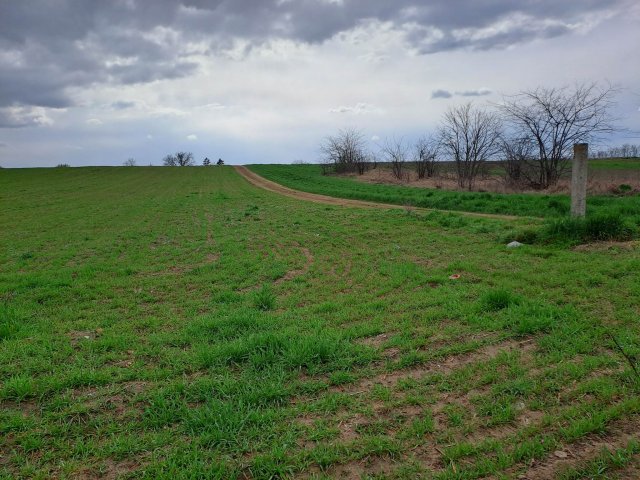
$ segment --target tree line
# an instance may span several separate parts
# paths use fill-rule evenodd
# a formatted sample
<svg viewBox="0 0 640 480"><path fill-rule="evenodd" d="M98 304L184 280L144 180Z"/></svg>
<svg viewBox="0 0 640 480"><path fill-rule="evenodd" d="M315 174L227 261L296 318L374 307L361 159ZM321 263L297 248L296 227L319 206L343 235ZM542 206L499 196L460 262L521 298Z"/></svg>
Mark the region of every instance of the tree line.
<svg viewBox="0 0 640 480"><path fill-rule="evenodd" d="M636 144L624 144L617 147L610 147L606 149L601 149L596 151L592 156L594 158L623 158L627 159L640 157L640 145Z"/></svg>
<svg viewBox="0 0 640 480"><path fill-rule="evenodd" d="M196 165L193 153L189 152L180 151L173 154L169 154L164 157L162 161L162 166L194 166ZM137 166L137 161L133 158L128 158L123 164L123 166ZM205 157L202 162L203 167L212 165L212 161L207 157ZM219 166L224 165L224 161L220 158L214 163Z"/></svg>
<svg viewBox="0 0 640 480"><path fill-rule="evenodd" d="M362 132L353 128L341 130L338 134L326 137L320 146L322 168L324 173L354 172L359 174L376 167L379 161L389 163L394 177L404 179L409 164L414 167L418 178L433 177L437 172L440 160L454 161L458 186L471 190L478 176L486 167L486 162L501 160L508 183L515 187L542 189L555 185L569 167L574 144L598 141L620 129L613 114L614 98L619 91L610 85L602 86L595 83L558 88L540 87L503 98L502 102L484 107L469 103L451 107L444 115L435 131L410 144L401 139L387 139L380 145L377 154L369 150Z"/></svg>

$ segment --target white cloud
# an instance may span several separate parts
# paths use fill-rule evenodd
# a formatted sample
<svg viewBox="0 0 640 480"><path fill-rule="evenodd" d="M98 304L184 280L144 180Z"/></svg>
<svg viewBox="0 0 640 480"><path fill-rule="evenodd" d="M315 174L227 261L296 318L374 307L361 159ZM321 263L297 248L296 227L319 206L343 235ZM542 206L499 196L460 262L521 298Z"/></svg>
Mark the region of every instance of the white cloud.
<svg viewBox="0 0 640 480"><path fill-rule="evenodd" d="M193 134L188 134L186 138L190 141L194 141L198 139L197 135Z"/></svg>
<svg viewBox="0 0 640 480"><path fill-rule="evenodd" d="M363 114L379 114L384 112L381 109L373 105L366 103L361 102L356 104L352 106L340 106L336 108L331 109L329 113L350 114L360 115Z"/></svg>
<svg viewBox="0 0 640 480"><path fill-rule="evenodd" d="M86 121L87 126L88 125L93 126L98 126L103 125L103 123L100 119L96 118L91 118Z"/></svg>
<svg viewBox="0 0 640 480"><path fill-rule="evenodd" d="M16 106L9 106L11 107L0 108L0 128L14 128L53 125L53 121L48 115L49 110L42 107Z"/></svg>

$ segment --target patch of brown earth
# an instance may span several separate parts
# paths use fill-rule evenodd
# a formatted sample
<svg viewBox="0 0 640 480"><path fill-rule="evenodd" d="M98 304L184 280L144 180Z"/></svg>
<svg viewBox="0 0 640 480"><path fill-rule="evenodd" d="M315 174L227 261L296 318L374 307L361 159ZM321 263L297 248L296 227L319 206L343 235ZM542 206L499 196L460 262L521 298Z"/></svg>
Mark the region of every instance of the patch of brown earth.
<svg viewBox="0 0 640 480"><path fill-rule="evenodd" d="M353 385L335 387L331 390L335 392L351 393L369 390L374 386L393 387L400 381L410 379L419 379L427 375L436 373L447 374L454 370L476 362L497 356L500 352L517 350L521 352L532 351L535 347L535 343L531 340L520 341L516 340L508 340L497 344L486 345L473 352L448 356L440 360L436 360L407 369L386 373L382 373L373 377L363 379Z"/></svg>
<svg viewBox="0 0 640 480"><path fill-rule="evenodd" d="M110 459L106 459L102 464L91 468L84 468L72 474L70 478L81 480L116 480L120 478L127 477L141 468L144 464L142 459L130 460L124 460L118 461Z"/></svg>
<svg viewBox="0 0 640 480"><path fill-rule="evenodd" d="M595 242L586 244L579 245L573 248L573 251L580 252L605 252L628 251L636 250L640 248L640 241L626 241L622 242L608 241Z"/></svg>
<svg viewBox="0 0 640 480"><path fill-rule="evenodd" d="M366 457L366 458L345 463L333 466L326 472L331 479L350 480L360 480L374 474L376 475L383 476L391 474L394 468L395 463L393 459L388 457Z"/></svg>
<svg viewBox="0 0 640 480"><path fill-rule="evenodd" d="M307 273L314 261L314 257L310 252L308 248L302 247L298 247L304 255L305 259L305 263L301 269L294 269L289 271L282 277L278 279L273 283L277 285L303 275Z"/></svg>
<svg viewBox="0 0 640 480"><path fill-rule="evenodd" d="M94 330L80 331L71 331L67 332L67 335L70 340L73 347L77 347L81 342L94 340L103 334L103 328L98 328Z"/></svg>
<svg viewBox="0 0 640 480"><path fill-rule="evenodd" d="M640 455L636 454L635 458L625 467L621 469L615 470L612 474L611 478L618 480L636 480L640 479Z"/></svg>
<svg viewBox="0 0 640 480"><path fill-rule="evenodd" d="M409 186L452 191L467 191L467 189L459 186L456 176L453 172L445 171L431 178L417 179L415 172L407 170L401 179L397 179L389 168L383 167L369 170L362 175L350 174L341 175L366 183ZM594 169L589 172L589 178L587 188L588 194L604 194L617 193L621 183L632 185L632 190L629 194L640 190L640 169ZM555 185L545 190L537 190L517 187L508 184L501 175L484 175L477 178L474 184L473 191L482 192L508 193L551 194L559 193L570 194L570 179L564 177Z"/></svg>
<svg viewBox="0 0 640 480"><path fill-rule="evenodd" d="M605 449L612 452L617 449L625 447L631 440L640 441L640 415L634 416L614 423L607 429L608 433L601 435L590 435L574 443L566 445L550 454L547 458L534 463L525 471L518 473L517 478L524 480L543 480L557 478L563 470L574 467L593 459Z"/></svg>
<svg viewBox="0 0 640 480"><path fill-rule="evenodd" d="M374 336L366 337L361 338L356 341L356 343L374 348L380 348L383 344L387 342L389 338L393 335L393 331L392 333L382 333Z"/></svg>

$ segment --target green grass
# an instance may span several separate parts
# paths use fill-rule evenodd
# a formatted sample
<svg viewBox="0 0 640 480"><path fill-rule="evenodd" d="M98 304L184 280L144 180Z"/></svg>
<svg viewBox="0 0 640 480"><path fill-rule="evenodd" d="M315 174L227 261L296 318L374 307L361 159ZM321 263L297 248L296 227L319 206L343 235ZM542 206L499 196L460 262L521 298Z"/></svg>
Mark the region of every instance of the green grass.
<svg viewBox="0 0 640 480"><path fill-rule="evenodd" d="M611 435L612 441L640 420L640 383L607 334L612 333L631 357L640 355L640 261L637 249L575 251L553 244L507 249L497 240L530 221L472 218L452 213L349 209L297 201L252 187L231 168L120 168L0 170L0 479L94 478L145 478L149 479L335 477L354 468L373 478L430 478L449 479L515 476L563 447L576 448L598 435ZM621 470L639 457L636 443L618 443L610 455L599 453L563 473L568 478Z"/></svg>
<svg viewBox="0 0 640 480"><path fill-rule="evenodd" d="M612 158L608 159L589 159L589 168L602 169L631 170L635 170L640 169L640 158Z"/></svg>
<svg viewBox="0 0 640 480"><path fill-rule="evenodd" d="M343 198L355 199L410 206L447 210L551 218L558 218L568 215L570 207L569 197L565 195L527 194L503 194L484 192L462 192L402 186L364 183L353 179L331 175L322 175L319 165L251 165L250 169L268 179L292 188L308 192ZM636 224L640 224L640 195L623 197L605 196L590 196L587 201L587 215L618 214L629 219Z"/></svg>

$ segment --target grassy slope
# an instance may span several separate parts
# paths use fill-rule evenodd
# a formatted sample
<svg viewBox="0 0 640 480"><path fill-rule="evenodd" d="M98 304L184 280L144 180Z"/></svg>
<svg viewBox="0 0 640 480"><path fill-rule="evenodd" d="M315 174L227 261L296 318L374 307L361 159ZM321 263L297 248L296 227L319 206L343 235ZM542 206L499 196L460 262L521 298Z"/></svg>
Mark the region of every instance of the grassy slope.
<svg viewBox="0 0 640 480"><path fill-rule="evenodd" d="M271 180L294 189L344 198L349 198L447 210L492 213L544 217L559 217L567 214L569 210L569 199L567 195L504 194L469 192L459 192L411 187L364 183L348 178L322 175L318 165L251 165L251 170ZM618 197L593 196L588 199L588 213L597 213L619 211L622 215L632 218L636 223L640 223L640 196Z"/></svg>
<svg viewBox="0 0 640 480"><path fill-rule="evenodd" d="M633 355L639 353L640 263L636 249L580 252L529 246L510 251L494 241L512 224L497 220L463 218L454 214L408 215L404 212L343 209L292 200L252 188L230 168L206 168L100 168L0 171L0 478L63 478L100 476L142 478L242 478L243 472L260 479L303 472L332 476L353 468L394 477L476 478L492 472L519 473L533 459L554 458L553 451L570 448L592 432L615 432L640 412L639 385L603 331L606 324ZM638 444L624 444L629 459L637 458Z"/></svg>

